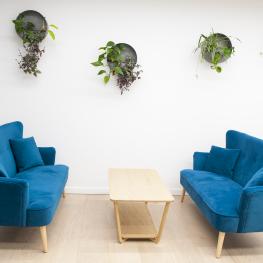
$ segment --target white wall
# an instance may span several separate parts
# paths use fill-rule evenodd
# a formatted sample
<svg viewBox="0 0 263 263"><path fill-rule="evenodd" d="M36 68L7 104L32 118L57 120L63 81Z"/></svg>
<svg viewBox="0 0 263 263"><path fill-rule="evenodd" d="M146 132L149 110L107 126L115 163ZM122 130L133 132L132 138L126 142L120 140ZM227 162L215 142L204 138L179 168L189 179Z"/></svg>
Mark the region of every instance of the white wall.
<svg viewBox="0 0 263 263"><path fill-rule="evenodd" d="M263 102L263 58L260 54L263 49L263 2L259 0L242 1L226 0L219 1L171 0L154 1L146 0L102 0L98 1L70 0L65 1L37 0L0 0L0 123L21 120L25 125L25 136L34 135L39 145L53 145L57 148L58 162L68 164L71 168L68 190L78 192L101 193L107 191L107 168L112 167L137 167L156 168L173 191L179 190L179 170L191 167L193 150L209 151L211 144L224 146L224 138L226 130L234 128L263 138L262 106ZM43 73L37 78L26 75L19 70L16 61L21 43L15 32L11 21L18 13L28 9L33 9L42 13L49 22L59 26L56 42L46 38L43 45L47 49L39 65ZM96 75L97 70L89 64L96 59L98 53L97 48L110 40L129 43L136 49L139 63L144 69L142 79L135 84L130 91L122 96L113 81L106 87ZM236 48L236 55L223 65L223 73L218 74L209 69L207 64L198 64L198 57L194 52L200 33L208 33L212 28L217 32L239 37L243 42L232 41ZM195 77L197 69L199 79Z"/></svg>

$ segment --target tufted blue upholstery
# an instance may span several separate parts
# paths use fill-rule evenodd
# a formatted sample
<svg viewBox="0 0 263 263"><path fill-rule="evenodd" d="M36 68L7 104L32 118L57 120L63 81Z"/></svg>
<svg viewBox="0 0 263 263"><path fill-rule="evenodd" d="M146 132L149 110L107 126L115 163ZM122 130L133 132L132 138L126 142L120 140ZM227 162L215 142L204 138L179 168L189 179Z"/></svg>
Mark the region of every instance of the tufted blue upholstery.
<svg viewBox="0 0 263 263"><path fill-rule="evenodd" d="M263 167L263 140L259 139L237 131L229 130L226 135L226 147L232 149L240 149L240 156L234 171L233 180L239 183L240 185L245 186L246 184L251 178L259 169Z"/></svg>
<svg viewBox="0 0 263 263"><path fill-rule="evenodd" d="M209 153L198 152L194 153L194 170L187 169L181 171L180 181L182 185L189 194L200 210L211 225L215 227L218 231L227 232L237 232L241 233L252 232L263 232L263 140L251 136L240 132L231 130L226 133L226 147L229 149L240 149L240 154L235 166L232 178L217 174L205 171L205 166Z"/></svg>
<svg viewBox="0 0 263 263"><path fill-rule="evenodd" d="M44 163L44 165L31 168L17 174L15 160L9 144L10 139L22 139L23 127L21 122L14 122L0 126L0 226L45 226L51 222L55 214L62 193L68 178L68 167L64 165L54 165L56 150L52 147L40 147L39 150Z"/></svg>
<svg viewBox="0 0 263 263"><path fill-rule="evenodd" d="M11 123L0 126L0 173L4 176L13 177L16 173L16 165L9 141L11 139L20 139L22 138L23 130L23 126L21 122L14 122L12 123Z"/></svg>
<svg viewBox="0 0 263 263"><path fill-rule="evenodd" d="M195 200L197 205L202 212L206 218L214 227L220 231L225 232L236 232L238 228L239 220L239 216L238 212L239 206L239 201L242 191L242 187L230 179L228 177L209 172L186 169L181 171L181 183L190 196ZM213 186L216 186L216 192L215 190Z"/></svg>

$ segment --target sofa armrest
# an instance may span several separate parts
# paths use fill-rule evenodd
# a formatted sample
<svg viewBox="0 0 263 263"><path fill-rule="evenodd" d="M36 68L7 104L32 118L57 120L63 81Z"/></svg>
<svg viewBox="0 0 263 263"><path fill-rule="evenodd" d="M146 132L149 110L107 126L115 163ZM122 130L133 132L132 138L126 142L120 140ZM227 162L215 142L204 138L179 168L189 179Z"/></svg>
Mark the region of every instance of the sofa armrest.
<svg viewBox="0 0 263 263"><path fill-rule="evenodd" d="M0 178L0 226L25 226L26 222L26 210L28 206L29 194L28 190L29 186L27 182L23 180L19 179L5 178Z"/></svg>
<svg viewBox="0 0 263 263"><path fill-rule="evenodd" d="M204 168L205 163L207 158L209 154L210 153L204 152L195 152L193 156L193 169L196 170L203 170Z"/></svg>
<svg viewBox="0 0 263 263"><path fill-rule="evenodd" d="M263 186L255 186L251 187L243 188L243 192L241 196L239 208L240 220L238 230L238 232L259 232L263 231Z"/></svg>
<svg viewBox="0 0 263 263"><path fill-rule="evenodd" d="M54 147L38 147L39 150L42 158L45 165L54 165L55 163L56 151Z"/></svg>

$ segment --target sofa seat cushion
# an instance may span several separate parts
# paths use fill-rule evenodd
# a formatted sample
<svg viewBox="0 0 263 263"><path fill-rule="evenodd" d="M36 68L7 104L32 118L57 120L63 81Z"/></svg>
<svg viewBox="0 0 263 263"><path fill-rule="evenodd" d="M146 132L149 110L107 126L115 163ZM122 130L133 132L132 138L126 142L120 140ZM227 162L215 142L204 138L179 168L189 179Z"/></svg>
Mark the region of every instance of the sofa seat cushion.
<svg viewBox="0 0 263 263"><path fill-rule="evenodd" d="M55 165L53 166L41 166L32 168L23 172L19 173L15 176L18 179L22 179L28 182L29 186L29 204L27 210L26 226L41 226L48 225L51 221L53 217L67 181L68 175L68 167L63 165Z"/></svg>
<svg viewBox="0 0 263 263"><path fill-rule="evenodd" d="M180 179L181 183L196 204L202 212L208 221L219 231L226 232L236 232L238 227L239 219L239 215L238 211L240 199L242 192L242 187L237 183L227 177L213 173L205 171L200 171L187 169L182 171Z"/></svg>

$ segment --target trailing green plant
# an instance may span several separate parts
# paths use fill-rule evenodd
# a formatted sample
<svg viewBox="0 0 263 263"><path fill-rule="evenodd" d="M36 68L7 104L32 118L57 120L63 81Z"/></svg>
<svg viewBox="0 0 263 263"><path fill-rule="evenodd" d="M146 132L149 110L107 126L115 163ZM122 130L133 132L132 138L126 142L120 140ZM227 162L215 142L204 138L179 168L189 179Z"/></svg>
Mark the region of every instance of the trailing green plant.
<svg viewBox="0 0 263 263"><path fill-rule="evenodd" d="M131 57L123 57L122 52L126 47L122 44L116 44L112 41L110 41L104 46L98 49L103 51L98 57L97 61L90 63L96 67L101 67L104 69L99 70L98 75L102 75L104 83L107 84L112 76L116 76L117 80L117 85L120 89L122 95L125 90L129 90L130 85L137 79L140 79L140 75L143 70L139 70L139 66Z"/></svg>
<svg viewBox="0 0 263 263"><path fill-rule="evenodd" d="M222 72L222 67L218 65L221 62L227 59L233 55L235 51L235 48L231 45L222 45L222 41L225 42L229 42L229 38L226 36L212 32L209 36L206 36L202 34L199 39L198 45L196 49L196 50L200 49L201 53L202 59L208 60L206 56L209 56L209 61L212 65L211 66L212 69L219 73Z"/></svg>
<svg viewBox="0 0 263 263"><path fill-rule="evenodd" d="M17 32L21 37L23 42L24 51L23 55L20 50L19 52L20 60L17 60L19 67L26 73L32 74L36 76L42 72L36 67L42 55L45 51L39 47L40 42L43 40L46 34L46 29L39 30L35 30L35 25L31 22L25 22L23 15L15 20L11 21L15 24L15 28ZM55 35L52 30L48 29L47 31L50 36L52 40L55 40ZM59 28L53 24L48 26L55 29Z"/></svg>

